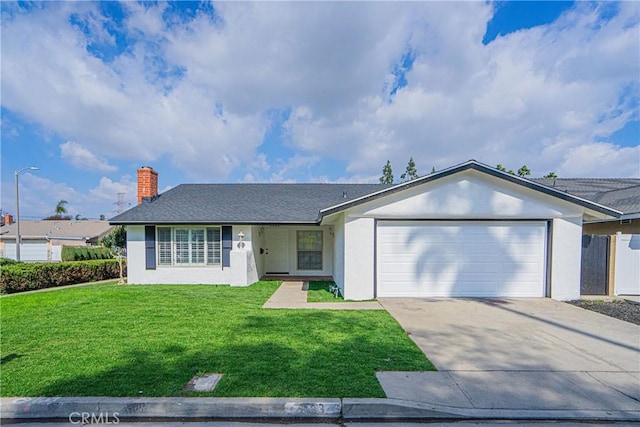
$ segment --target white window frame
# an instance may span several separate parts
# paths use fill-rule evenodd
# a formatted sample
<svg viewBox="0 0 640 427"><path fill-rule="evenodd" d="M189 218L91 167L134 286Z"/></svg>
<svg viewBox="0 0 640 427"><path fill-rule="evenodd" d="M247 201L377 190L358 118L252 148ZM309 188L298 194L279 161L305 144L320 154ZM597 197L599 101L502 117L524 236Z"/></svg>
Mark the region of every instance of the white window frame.
<svg viewBox="0 0 640 427"><path fill-rule="evenodd" d="M222 263L222 226L156 226L156 257L158 267L221 267ZM203 262L194 262L195 252L198 248L195 247L196 243L193 238L197 231L201 231L203 234L201 258ZM161 255L161 246L167 242L159 239L161 229L170 229L170 240L169 244L170 256L170 263L165 262L167 261L166 252L167 248L163 246ZM187 254L186 256L187 262L178 262L177 250L179 243L186 243ZM176 235L178 231L184 231L187 231L187 238L186 242L177 242ZM212 242L208 240L209 230L217 230L218 237L217 241ZM218 262L209 263L210 258ZM209 253L210 249L214 251L211 257Z"/></svg>

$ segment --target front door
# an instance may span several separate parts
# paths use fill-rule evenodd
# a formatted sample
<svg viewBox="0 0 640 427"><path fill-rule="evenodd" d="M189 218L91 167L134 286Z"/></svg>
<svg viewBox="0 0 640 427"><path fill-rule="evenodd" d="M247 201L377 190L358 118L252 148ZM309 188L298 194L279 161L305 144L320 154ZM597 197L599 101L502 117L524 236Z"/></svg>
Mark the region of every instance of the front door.
<svg viewBox="0 0 640 427"><path fill-rule="evenodd" d="M272 228L267 228L265 231L265 270L267 274L289 274L289 254L288 250L289 246L289 231L287 228L277 227Z"/></svg>

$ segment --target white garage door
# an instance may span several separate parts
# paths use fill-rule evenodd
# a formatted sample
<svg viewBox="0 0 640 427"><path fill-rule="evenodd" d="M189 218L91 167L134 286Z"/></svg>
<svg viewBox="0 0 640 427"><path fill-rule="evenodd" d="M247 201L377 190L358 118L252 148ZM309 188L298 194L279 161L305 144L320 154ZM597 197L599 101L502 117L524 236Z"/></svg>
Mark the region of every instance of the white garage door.
<svg viewBox="0 0 640 427"><path fill-rule="evenodd" d="M48 257L47 242L22 242L21 247L21 261L47 261ZM16 243L5 243L4 249L6 258L16 259Z"/></svg>
<svg viewBox="0 0 640 427"><path fill-rule="evenodd" d="M471 222L377 221L377 297L417 296L421 297L545 297L546 257L546 222Z"/></svg>

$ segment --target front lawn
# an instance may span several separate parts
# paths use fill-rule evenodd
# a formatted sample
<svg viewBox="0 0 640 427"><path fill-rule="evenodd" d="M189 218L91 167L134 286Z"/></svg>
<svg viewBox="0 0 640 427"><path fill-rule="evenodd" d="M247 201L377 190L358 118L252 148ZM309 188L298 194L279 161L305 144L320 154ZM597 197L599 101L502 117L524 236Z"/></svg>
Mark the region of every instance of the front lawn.
<svg viewBox="0 0 640 427"><path fill-rule="evenodd" d="M211 372L225 374L214 392L196 394L206 396L356 397L384 397L383 392L375 377L375 372L381 370L429 370L434 368L391 316L384 311L276 310L260 308L278 286L278 282L261 282L247 288L232 288L225 286L128 286L105 284L1 298L1 341L0 392L2 396L170 396L195 395L182 390L193 375Z"/></svg>
<svg viewBox="0 0 640 427"><path fill-rule="evenodd" d="M337 298L334 293L330 292L330 287L336 284L332 281L310 281L308 285L307 298L307 302L344 302L343 296L339 294Z"/></svg>

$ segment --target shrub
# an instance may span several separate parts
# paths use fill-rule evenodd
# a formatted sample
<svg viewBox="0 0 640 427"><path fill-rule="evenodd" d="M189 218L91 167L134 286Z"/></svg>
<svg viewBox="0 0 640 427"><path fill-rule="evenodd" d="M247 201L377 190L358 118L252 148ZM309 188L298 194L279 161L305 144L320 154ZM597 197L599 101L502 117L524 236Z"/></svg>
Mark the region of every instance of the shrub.
<svg viewBox="0 0 640 427"><path fill-rule="evenodd" d="M126 247L126 228L121 225L114 228L112 232L106 236L100 241L100 245L109 248L118 247L116 248L125 249Z"/></svg>
<svg viewBox="0 0 640 427"><path fill-rule="evenodd" d="M0 293L13 293L87 282L111 279L119 277L119 268L117 259L80 261L53 263L24 263L5 265L0 268Z"/></svg>
<svg viewBox="0 0 640 427"><path fill-rule="evenodd" d="M9 265L11 265L19 263L18 261L8 258L0 258L0 266Z"/></svg>
<svg viewBox="0 0 640 427"><path fill-rule="evenodd" d="M109 248L101 247L68 246L63 246L61 254L62 261L74 261L93 260L108 259L113 258L113 253Z"/></svg>

